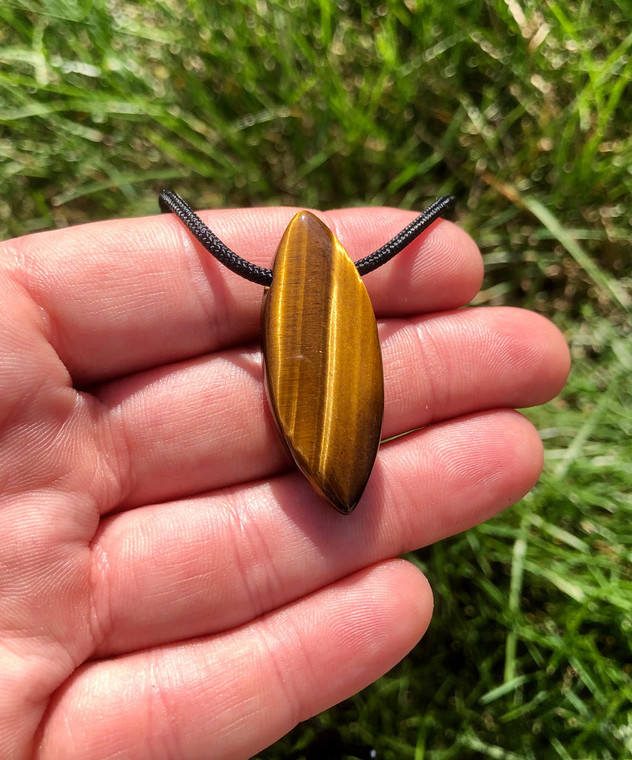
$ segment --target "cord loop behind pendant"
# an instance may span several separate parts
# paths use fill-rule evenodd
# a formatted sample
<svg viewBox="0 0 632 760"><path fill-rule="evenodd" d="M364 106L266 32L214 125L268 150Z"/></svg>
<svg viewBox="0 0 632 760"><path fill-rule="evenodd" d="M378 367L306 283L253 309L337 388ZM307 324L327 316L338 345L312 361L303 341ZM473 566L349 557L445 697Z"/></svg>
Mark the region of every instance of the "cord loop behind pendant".
<svg viewBox="0 0 632 760"><path fill-rule="evenodd" d="M175 213L205 249L226 267L243 278L267 287L272 284L272 270L258 266L244 259L229 248L216 236L185 201L174 191L166 189L159 194L159 203L162 211ZM451 210L455 200L454 196L442 196L418 216L406 227L383 246L355 263L360 275L365 275L383 265L399 253L445 212Z"/></svg>

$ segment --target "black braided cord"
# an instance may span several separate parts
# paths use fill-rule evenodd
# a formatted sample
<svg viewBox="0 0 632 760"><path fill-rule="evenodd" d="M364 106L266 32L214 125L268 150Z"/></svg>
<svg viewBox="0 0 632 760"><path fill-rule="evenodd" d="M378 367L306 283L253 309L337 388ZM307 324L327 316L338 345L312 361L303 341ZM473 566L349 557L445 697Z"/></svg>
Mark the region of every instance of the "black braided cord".
<svg viewBox="0 0 632 760"><path fill-rule="evenodd" d="M165 189L159 194L159 203L162 213L171 212L175 213L207 251L230 270L246 279L268 287L272 281L272 271L249 262L239 256L229 248L210 230L193 210L180 196L171 190Z"/></svg>
<svg viewBox="0 0 632 760"><path fill-rule="evenodd" d="M204 223L188 204L176 192L166 189L159 194L160 211L175 213L207 251L230 270L248 280L266 286L272 284L272 270L255 265L240 257L223 243ZM369 255L356 262L356 267L361 275L369 273L390 260L407 246L445 212L451 211L456 199L452 196L444 196L437 200L387 243Z"/></svg>
<svg viewBox="0 0 632 760"><path fill-rule="evenodd" d="M443 196L434 202L408 225L383 246L367 256L355 262L356 267L360 275L367 274L386 263L399 253L445 212L451 211L455 202L454 196Z"/></svg>

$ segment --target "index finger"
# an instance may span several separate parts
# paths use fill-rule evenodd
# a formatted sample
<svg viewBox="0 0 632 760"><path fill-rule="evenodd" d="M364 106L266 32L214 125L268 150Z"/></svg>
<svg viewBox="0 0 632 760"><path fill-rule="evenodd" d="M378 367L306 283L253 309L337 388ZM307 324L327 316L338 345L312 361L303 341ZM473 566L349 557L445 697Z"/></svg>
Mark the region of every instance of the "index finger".
<svg viewBox="0 0 632 760"><path fill-rule="evenodd" d="M50 319L52 344L77 385L84 385L204 354L252 340L258 335L262 288L228 271L207 253L172 214L89 224L63 230L31 235L3 243L6 265ZM456 226L440 220L395 259L365 279L377 316L399 315L458 307L469 301L479 288L482 270L479 253L470 238ZM283 232L296 210L289 208L258 208L204 212L200 215L227 245L251 262L269 267ZM355 261L386 242L414 217L414 212L380 208L363 208L328 212L323 216Z"/></svg>

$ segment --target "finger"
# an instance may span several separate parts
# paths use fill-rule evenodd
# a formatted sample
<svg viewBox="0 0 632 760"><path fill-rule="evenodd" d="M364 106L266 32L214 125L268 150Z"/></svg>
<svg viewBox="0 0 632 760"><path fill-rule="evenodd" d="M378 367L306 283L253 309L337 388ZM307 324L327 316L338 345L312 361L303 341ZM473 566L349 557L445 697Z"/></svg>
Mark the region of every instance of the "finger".
<svg viewBox="0 0 632 760"><path fill-rule="evenodd" d="M192 760L206 756L219 760L246 760L290 730L297 723L354 694L391 668L410 650L426 630L432 611L431 591L422 575L411 565L398 559L360 572L228 634L87 665L62 690L51 707L41 737L38 758L46 760L62 756L67 760L97 760L105 758Z"/></svg>
<svg viewBox="0 0 632 760"><path fill-rule="evenodd" d="M173 214L140 219L112 221L26 236L3 244L5 264L47 316L51 324L53 345L78 386L195 356L254 339L258 335L262 288L230 272L203 250ZM480 287L482 268L480 256L473 242L462 230L447 222L438 222L383 270L366 278L378 314L405 313L460 306L470 300ZM279 208L210 212L201 215L229 246L256 264L270 265L282 234L295 209ZM412 219L415 214L389 208L328 212L327 222L339 231L343 244L355 259L379 246Z"/></svg>
<svg viewBox="0 0 632 760"><path fill-rule="evenodd" d="M162 369L108 385L99 392L99 398L112 413L106 415L104 424L116 432L107 436L112 443L111 462L117 451L128 451L119 480L128 485L123 504L127 505L159 501L269 476L291 466L264 397L259 351L243 349ZM561 334L551 323L533 313L518 309L491 308L465 310L413 320L388 320L381 328L385 381L384 439L431 423L480 410L501 407L526 407L544 402L560 391L568 371L568 350Z"/></svg>
<svg viewBox="0 0 632 760"><path fill-rule="evenodd" d="M0 499L7 501L21 493L39 493L47 490L51 484L65 482L71 474L75 484L93 482L96 465L95 446L90 437L94 431L94 419L86 407L94 407L87 398L80 398L72 387L71 379L49 341L50 326L41 310L25 293L20 283L0 272L0 302L3 308L2 326L0 333L0 435L2 442L0 457ZM0 533L4 535L6 526L23 525L23 516L16 522L3 507ZM41 511L38 522L41 528L59 525L59 521L46 519ZM85 465L84 473L90 474L82 480L76 463L80 458ZM28 548L33 550L33 542L29 541ZM83 438L80 429L87 432Z"/></svg>
<svg viewBox="0 0 632 760"><path fill-rule="evenodd" d="M384 445L358 510L346 518L334 512L296 472L266 482L190 500L136 509L107 519L93 543L95 568L95 617L102 633L99 656L232 628L370 564L426 545L479 523L521 498L536 483L542 464L542 445L536 432L526 419L513 411L484 413L431 427Z"/></svg>

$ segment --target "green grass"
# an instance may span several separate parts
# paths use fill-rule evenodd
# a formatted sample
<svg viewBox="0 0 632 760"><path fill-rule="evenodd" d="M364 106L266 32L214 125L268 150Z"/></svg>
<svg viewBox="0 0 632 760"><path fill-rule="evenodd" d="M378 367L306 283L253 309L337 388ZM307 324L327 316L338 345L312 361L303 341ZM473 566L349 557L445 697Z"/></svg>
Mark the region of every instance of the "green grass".
<svg viewBox="0 0 632 760"><path fill-rule="evenodd" d="M338 725L345 737L368 741L387 759L501 758L509 760L632 758L632 387L631 319L632 45L630 0L561 2L533 0L396 1L261 0L138 2L17 1L0 4L0 234L4 237L93 219L156 213L156 191L168 183L198 207L279 203L327 207L369 203L418 208L439 194L454 192L459 200L459 221L477 239L486 258L487 278L477 303L522 305L550 316L565 330L573 351L574 371L562 398L528 413L541 430L547 451L545 472L537 489L517 507L479 528L415 554L436 591L436 615L425 641L393 672L356 697L299 728L260 757L275 760L305 743L318 726Z"/></svg>

